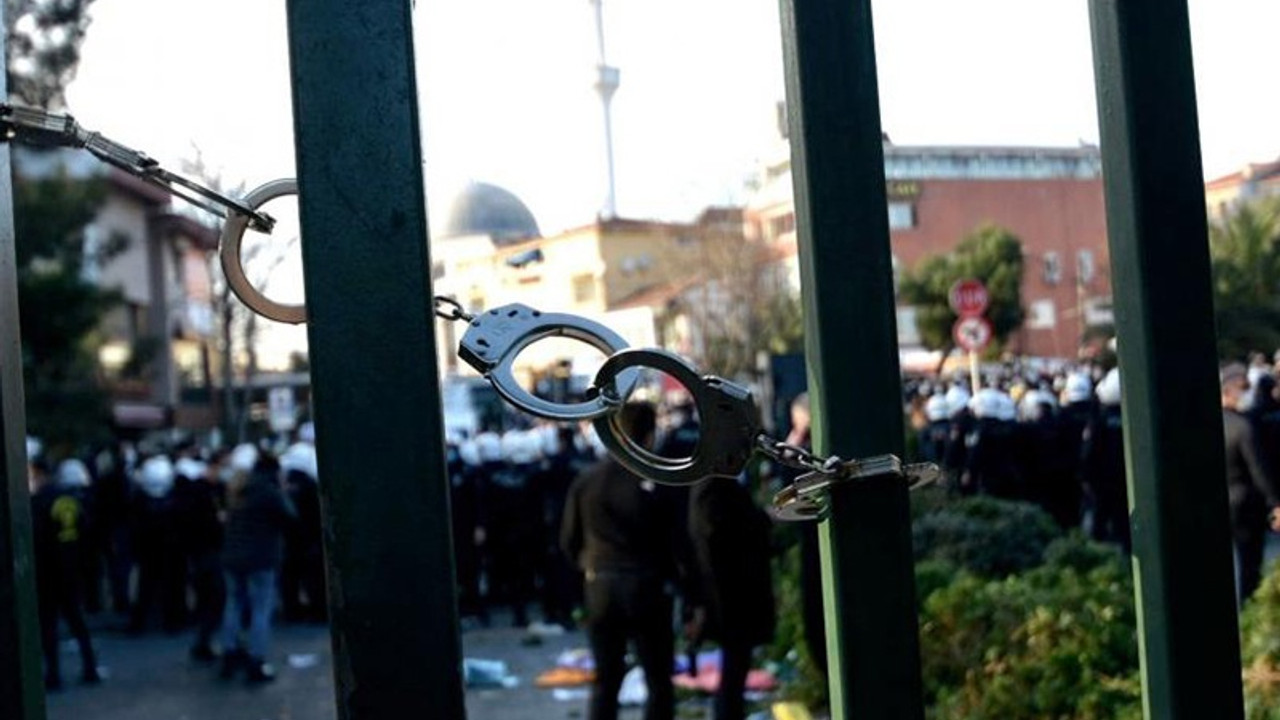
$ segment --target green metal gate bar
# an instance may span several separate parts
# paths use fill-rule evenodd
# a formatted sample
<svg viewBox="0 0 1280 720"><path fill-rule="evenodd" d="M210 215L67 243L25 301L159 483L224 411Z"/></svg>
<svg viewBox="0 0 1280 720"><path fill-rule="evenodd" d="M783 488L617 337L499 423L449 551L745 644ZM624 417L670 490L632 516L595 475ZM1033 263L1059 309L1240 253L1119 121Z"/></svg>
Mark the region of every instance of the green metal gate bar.
<svg viewBox="0 0 1280 720"><path fill-rule="evenodd" d="M288 13L305 279L309 309L309 334L324 519L338 714L343 720L464 717L464 710L441 415L411 18L412 3L407 0L289 0Z"/></svg>
<svg viewBox="0 0 1280 720"><path fill-rule="evenodd" d="M42 720L45 716L35 590L30 508L26 466L24 397L19 322L10 148L4 142L0 147L0 718L16 720ZM7 75L0 72L0 98L7 97ZM0 59L6 57L6 37L0 33ZM5 7L0 4L0 28L4 27Z"/></svg>
<svg viewBox="0 0 1280 720"><path fill-rule="evenodd" d="M1226 495L1205 208L1188 15L1184 0L1092 0L1091 6L1115 305L1124 393L1124 427L1138 593L1145 714L1163 720L1242 717L1241 673Z"/></svg>
<svg viewBox="0 0 1280 720"><path fill-rule="evenodd" d="M904 436L882 142L870 1L782 0L783 37L795 200L806 328L806 346L815 447L818 453L854 457L903 452ZM886 480L834 487L830 493L831 517L820 527L832 711L835 719L881 720L923 718L908 496L903 480Z"/></svg>

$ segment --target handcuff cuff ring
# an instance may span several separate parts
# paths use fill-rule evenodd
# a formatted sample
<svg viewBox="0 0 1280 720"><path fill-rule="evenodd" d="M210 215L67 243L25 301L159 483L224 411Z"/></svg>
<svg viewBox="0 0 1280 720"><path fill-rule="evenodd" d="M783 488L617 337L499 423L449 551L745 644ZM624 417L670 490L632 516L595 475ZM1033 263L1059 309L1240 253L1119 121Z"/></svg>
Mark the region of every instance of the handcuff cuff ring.
<svg viewBox="0 0 1280 720"><path fill-rule="evenodd" d="M699 420L700 436L692 457L668 458L655 454L628 436L620 424L617 412L594 419L594 428L601 441L619 463L632 472L654 482L671 485L689 485L711 477L737 477L753 452L759 431L756 406L751 392L743 387L714 376L700 376L692 365L673 353L656 349L627 349L614 354L598 370L593 387L600 396L608 398L616 405L621 403L613 388L615 380L642 367L663 372L686 388L694 402Z"/></svg>
<svg viewBox="0 0 1280 720"><path fill-rule="evenodd" d="M608 356L628 348L628 344L620 335L600 323L575 315L556 313L543 313L521 304L516 303L489 310L472 318L459 344L458 356L486 378L505 401L528 413L542 418L563 422L592 420L614 411L618 403L609 398L597 395L576 403L556 403L536 397L522 387L514 376L513 365L516 358L525 348L540 340L553 337L567 337L592 346ZM617 377L618 397L625 398L629 396L639 377L638 371L631 371Z"/></svg>
<svg viewBox="0 0 1280 720"><path fill-rule="evenodd" d="M297 324L305 323L308 318L305 304L286 304L273 301L255 288L246 275L241 254L244 235L249 226L250 217L237 212L228 211L228 216L223 228L220 241L220 260L227 283L234 294L254 312L262 316L282 323ZM296 195L298 191L297 179L287 178L269 182L249 192L242 200L244 205L255 211L270 201L291 194Z"/></svg>

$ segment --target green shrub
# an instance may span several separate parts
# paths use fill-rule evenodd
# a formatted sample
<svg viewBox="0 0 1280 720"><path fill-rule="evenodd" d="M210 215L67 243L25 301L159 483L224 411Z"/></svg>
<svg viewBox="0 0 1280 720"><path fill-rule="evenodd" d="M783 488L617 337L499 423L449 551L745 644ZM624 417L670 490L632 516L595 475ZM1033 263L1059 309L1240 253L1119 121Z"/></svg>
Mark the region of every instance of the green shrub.
<svg viewBox="0 0 1280 720"><path fill-rule="evenodd" d="M957 502L957 500L951 492L940 483L935 483L910 492L910 515L913 523L921 517L940 511Z"/></svg>
<svg viewBox="0 0 1280 720"><path fill-rule="evenodd" d="M1240 620L1247 720L1280 720L1280 565L1276 565L1245 605Z"/></svg>
<svg viewBox="0 0 1280 720"><path fill-rule="evenodd" d="M1141 717L1134 607L1130 574L1116 553L1105 549L1095 552L1078 546L1086 541L1074 539L1055 546L1056 563L1000 580L986 580L965 572L926 599L921 616L921 641L924 683L930 718L938 720L988 720L994 718L1052 718L1056 720L1125 720ZM1074 566L1087 559L1099 563L1084 571Z"/></svg>
<svg viewBox="0 0 1280 720"><path fill-rule="evenodd" d="M1026 503L1004 501L986 497L969 497L949 502L917 517L913 523L913 542L916 560L942 560L984 577L1001 577L1042 564L1045 548L1061 534L1052 518L1039 507Z"/></svg>
<svg viewBox="0 0 1280 720"><path fill-rule="evenodd" d="M806 644L800 566L800 544L793 544L775 559L774 569L777 609L777 620L774 643L768 648L767 657L780 668L779 679L781 684L779 699L798 702L812 709L824 708L828 703L827 679L814 662Z"/></svg>
<svg viewBox="0 0 1280 720"><path fill-rule="evenodd" d="M915 563L915 579L917 603L917 607L923 607L924 603L934 592L950 585L956 578L960 571L958 567L947 560L930 559Z"/></svg>

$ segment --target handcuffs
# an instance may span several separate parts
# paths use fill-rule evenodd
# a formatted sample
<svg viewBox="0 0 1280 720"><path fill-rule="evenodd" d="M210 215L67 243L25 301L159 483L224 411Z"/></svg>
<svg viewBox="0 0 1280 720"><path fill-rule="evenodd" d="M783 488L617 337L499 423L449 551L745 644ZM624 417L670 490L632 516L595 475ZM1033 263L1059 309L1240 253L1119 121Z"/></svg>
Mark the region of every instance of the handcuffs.
<svg viewBox="0 0 1280 720"><path fill-rule="evenodd" d="M458 350L459 357L487 379L506 402L535 416L562 422L591 421L602 442L618 462L637 475L663 484L688 485L713 477L738 477L755 451L787 466L808 471L774 497L773 514L783 520L813 520L825 516L827 490L837 483L884 477L912 478L916 487L933 481L940 474L934 465L903 465L896 456L886 455L855 461L817 457L805 450L771 439L761 432L758 407L749 389L718 377L700 375L687 360L661 349L631 349L621 336L599 323L580 316L542 312L517 303L472 315L451 297L434 297L434 312L439 318L469 323ZM299 192L296 179L281 179L260 186L239 200L164 169L152 157L81 127L71 116L0 102L0 142L12 140L30 144L84 148L99 159L158 186L225 220L218 253L230 290L256 314L284 323L299 324L307 321L306 305L278 303L266 297L249 281L244 270L242 252L244 233L250 228L270 233L276 221L260 209L269 201ZM640 367L663 371L689 390L700 420L700 437L691 458L662 458L625 434L616 414L638 384ZM514 360L526 347L542 339L556 336L577 339L608 355L583 402L555 403L536 397L520 386L514 375Z"/></svg>
<svg viewBox="0 0 1280 720"><path fill-rule="evenodd" d="M737 478L757 451L776 463L807 471L775 495L771 513L781 521L821 520L827 514L827 494L834 484L888 477L911 479L913 488L932 482L940 475L935 464L905 465L893 454L853 461L818 457L803 449L772 439L761 430L759 410L752 392L746 387L712 375L702 375L686 359L663 349L632 349L619 334L597 322L577 315L544 312L516 303L470 314L453 298L437 296L434 314L443 319L468 323L458 347L458 357L488 380L505 402L532 415L559 422L590 421L602 443L618 463L638 476L661 484L687 486L711 478ZM700 437L691 457L675 458L661 456L626 434L617 413L634 391L643 368L664 372L687 390L698 413ZM539 398L522 387L514 376L514 359L530 345L549 337L567 337L592 346L607 356L581 402L559 403ZM220 259L231 290L255 313L280 322L298 324L306 321L306 305L288 305L269 300L248 281L241 260L242 241L252 219L234 207L228 211L220 243ZM257 212L266 202L298 191L295 179L273 181L248 193L241 203L251 212Z"/></svg>

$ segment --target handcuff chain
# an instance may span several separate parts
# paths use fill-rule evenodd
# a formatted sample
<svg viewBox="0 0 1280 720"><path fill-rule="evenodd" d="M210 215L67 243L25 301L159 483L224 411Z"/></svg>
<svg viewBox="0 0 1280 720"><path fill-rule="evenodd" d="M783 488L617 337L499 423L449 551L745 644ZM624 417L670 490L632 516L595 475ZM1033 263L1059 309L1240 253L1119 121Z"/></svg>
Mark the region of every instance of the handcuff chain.
<svg viewBox="0 0 1280 720"><path fill-rule="evenodd" d="M466 312L461 303L455 299L447 296L438 295L433 298L435 315L440 318L452 321L460 321L471 322L475 319L475 315Z"/></svg>
<svg viewBox="0 0 1280 720"><path fill-rule="evenodd" d="M771 460L787 467L832 476L839 475L843 461L837 456L823 458L799 446L774 439L762 433L756 437L756 449Z"/></svg>

